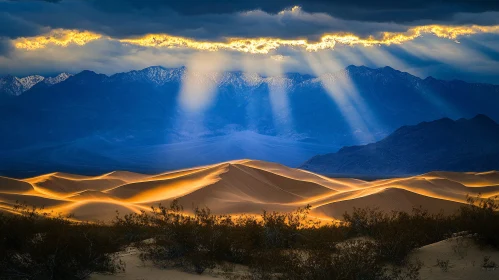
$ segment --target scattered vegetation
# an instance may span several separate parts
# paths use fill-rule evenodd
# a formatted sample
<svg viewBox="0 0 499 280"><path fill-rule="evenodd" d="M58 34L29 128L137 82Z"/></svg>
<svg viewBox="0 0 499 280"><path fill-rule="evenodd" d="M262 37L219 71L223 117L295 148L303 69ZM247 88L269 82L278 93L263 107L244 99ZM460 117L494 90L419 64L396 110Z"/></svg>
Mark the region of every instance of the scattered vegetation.
<svg viewBox="0 0 499 280"><path fill-rule="evenodd" d="M467 199L468 203L466 207L462 207L456 219L460 223L459 227L473 234L474 234L475 240L480 244L486 246L491 246L499 250L499 201L497 196L483 200L480 196L476 197L472 197L468 196Z"/></svg>
<svg viewBox="0 0 499 280"><path fill-rule="evenodd" d="M442 240L454 232L458 231L459 227L455 222L456 217L450 216L446 216L442 213L438 214L430 214L426 211L419 208L413 209L412 213L398 212L385 213L376 209L367 208L363 209L356 209L350 214L344 214L344 220L349 224L349 232L350 236L368 236L376 240L381 257L385 260L397 264L403 264L406 257L413 249Z"/></svg>
<svg viewBox="0 0 499 280"><path fill-rule="evenodd" d="M456 232L473 236L481 245L499 248L499 208L495 199L468 198L469 204L454 215L432 214L422 209L414 209L412 213L398 212L385 213L372 208L356 209L344 215L344 223L322 224L308 217L310 206L291 213L264 212L259 216L244 216L214 215L206 208L195 208L193 215L187 215L176 201L167 206L154 207L152 211L116 217L112 223L107 224L74 222L68 217L46 215L36 209L21 205L16 209L19 214L0 214L0 279L86 279L92 272L113 273L126 269L114 253L132 244L140 249L142 260L148 260L161 267L174 267L197 273L216 268L235 278L230 272L236 264L247 265L249 272L246 279L361 279L372 280L419 279L420 261L409 263L407 256L413 249L451 237ZM450 268L449 261L438 260L436 265L446 272ZM489 259L485 259L482 268L495 270L496 264ZM460 253L462 248L455 248Z"/></svg>
<svg viewBox="0 0 499 280"><path fill-rule="evenodd" d="M452 249L454 253L458 255L460 259L464 259L467 255L468 254L468 250L472 244L472 239L471 241L468 237L473 236L466 232L462 232L460 233L456 233L451 236L452 238L448 241L453 243L452 245Z"/></svg>
<svg viewBox="0 0 499 280"><path fill-rule="evenodd" d="M492 261L490 256L485 256L483 260L482 267L483 268L487 270L494 270L499 267L497 265L494 261Z"/></svg>
<svg viewBox="0 0 499 280"><path fill-rule="evenodd" d="M450 267L451 267L450 262L449 260L443 260L437 259L437 261L435 262L437 262L435 266L440 267L440 269L444 272L448 272Z"/></svg>
<svg viewBox="0 0 499 280"><path fill-rule="evenodd" d="M41 214L40 209L29 208L25 205L20 205L15 208L20 214L0 214L0 279L85 279L93 272L114 273L124 269L123 265L113 254L121 249L123 244L120 244L119 233L113 231L107 226L96 224L71 222L69 218L60 216L52 217L45 214Z"/></svg>

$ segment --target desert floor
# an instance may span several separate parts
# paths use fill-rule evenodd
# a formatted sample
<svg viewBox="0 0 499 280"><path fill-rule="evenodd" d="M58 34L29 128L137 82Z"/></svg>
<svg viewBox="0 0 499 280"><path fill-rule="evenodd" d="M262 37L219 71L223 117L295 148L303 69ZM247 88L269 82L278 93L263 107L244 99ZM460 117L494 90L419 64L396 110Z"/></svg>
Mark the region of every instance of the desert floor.
<svg viewBox="0 0 499 280"><path fill-rule="evenodd" d="M470 280L488 280L499 279L499 269L489 270L483 268L484 257L489 257L490 261L499 262L499 251L477 246L472 239L465 237L457 237L446 240L425 246L414 251L410 256L410 260L414 261L418 260L423 262L423 266L420 271L421 280L436 279L449 280L453 279ZM139 257L139 253L135 248L130 248L125 252L119 253L121 260L126 263L126 268L125 272L114 275L102 275L96 274L92 275L90 279L95 280L161 280L165 279L192 280L223 279L219 271L209 271L199 275L172 269L161 269L156 267L149 262L142 262ZM243 267L237 267L232 274L241 276L245 274L247 270ZM445 269L437 265L437 259L448 263L448 267Z"/></svg>

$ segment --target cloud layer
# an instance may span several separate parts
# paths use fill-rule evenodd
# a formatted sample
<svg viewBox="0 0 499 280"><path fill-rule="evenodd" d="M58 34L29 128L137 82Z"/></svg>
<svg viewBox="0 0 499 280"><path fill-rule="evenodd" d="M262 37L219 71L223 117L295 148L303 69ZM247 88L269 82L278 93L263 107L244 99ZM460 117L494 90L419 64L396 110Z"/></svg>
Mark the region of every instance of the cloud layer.
<svg viewBox="0 0 499 280"><path fill-rule="evenodd" d="M224 67L228 70L246 70L249 60L256 63L255 69L262 73L273 67L289 72L304 72L315 74L305 53L317 51L333 58L336 68L354 64L373 66L390 66L422 76L432 75L444 78L464 78L480 81L493 82L498 73L499 1L466 1L462 0L438 1L392 1L342 0L338 1L314 0L233 1L225 0L202 1L110 0L0 1L0 74L54 74L60 71L76 72L87 68L108 74L155 65L174 67L189 64L192 56L208 51L216 51L226 58Z"/></svg>
<svg viewBox="0 0 499 280"><path fill-rule="evenodd" d="M499 25L499 5L492 1L463 1L451 0L444 6L438 1L366 1L362 0L338 1L294 1L284 0L262 1L238 1L220 0L208 1L104 0L81 0L43 1L0 1L0 36L12 38L36 36L46 33L53 29L86 30L107 36L124 38L154 34L165 34L202 40L217 40L230 37L243 37L248 38L271 37L286 39L304 38L309 39L319 39L323 34L342 32L355 34L361 36L375 35L379 32L403 32L413 27L427 25L479 25L484 26ZM438 7L446 7L445 11L433 12ZM396 20L399 16L404 20ZM356 10L350 13L346 10Z"/></svg>
<svg viewBox="0 0 499 280"><path fill-rule="evenodd" d="M160 10L167 9L185 15L220 14L229 14L242 11L259 10L270 13L277 13L287 8L299 5L309 12L324 12L338 18L353 20L387 22L404 22L421 19L436 20L446 20L458 13L463 12L479 13L489 11L499 11L499 2L487 0L448 0L444 1L438 0L407 0L403 1L389 0L337 0L333 1L327 0L259 0L243 1L221 0L202 1L198 0L171 1L143 0L139 1L133 0L90 0L89 2L96 8L104 11L124 13L139 10Z"/></svg>
<svg viewBox="0 0 499 280"><path fill-rule="evenodd" d="M342 33L324 34L318 42L312 42L306 39L255 38L228 38L224 41L201 41L193 39L165 34L148 34L142 37L127 39L114 38L87 31L57 29L43 35L31 37L22 37L14 40L14 46L19 49L30 50L45 48L55 45L66 47L71 44L81 45L103 38L121 43L145 47L168 48L183 48L206 51L215 51L226 50L257 54L267 54L282 47L293 47L313 51L332 49L338 44L353 46L359 45L366 46L372 46L402 44L427 34L449 39L457 39L461 36L488 33L499 34L499 26L453 26L430 25L413 27L405 32L383 32L377 37L371 36L363 38L351 33Z"/></svg>

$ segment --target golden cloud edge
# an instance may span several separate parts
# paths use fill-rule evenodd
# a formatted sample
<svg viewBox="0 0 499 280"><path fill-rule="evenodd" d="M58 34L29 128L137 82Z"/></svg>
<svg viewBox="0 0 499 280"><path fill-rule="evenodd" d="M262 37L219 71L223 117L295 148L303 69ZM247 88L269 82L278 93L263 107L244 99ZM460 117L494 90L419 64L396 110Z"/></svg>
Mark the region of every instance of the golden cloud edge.
<svg viewBox="0 0 499 280"><path fill-rule="evenodd" d="M14 48L30 51L47 48L51 45L66 47L72 45L82 46L94 41L104 38L126 44L144 47L165 48L183 48L208 51L216 51L225 50L256 54L265 54L282 47L290 47L301 48L311 52L328 49L334 49L337 44L352 46L360 45L368 47L382 45L402 44L427 34L431 34L440 38L455 40L463 36L488 33L499 33L499 25L493 26L481 26L477 25L463 26L427 25L410 28L405 32L383 32L378 36L369 36L364 38L351 33L338 33L324 34L317 43L304 39L257 38L229 38L225 41L200 41L189 38L164 34L149 34L135 38L115 38L85 30L55 29L46 34L39 36L18 38L14 40Z"/></svg>

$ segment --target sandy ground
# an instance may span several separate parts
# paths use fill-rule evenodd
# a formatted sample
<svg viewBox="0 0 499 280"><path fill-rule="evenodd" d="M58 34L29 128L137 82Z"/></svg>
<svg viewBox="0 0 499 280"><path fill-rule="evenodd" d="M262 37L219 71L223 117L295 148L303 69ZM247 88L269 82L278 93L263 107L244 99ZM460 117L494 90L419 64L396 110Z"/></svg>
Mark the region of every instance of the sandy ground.
<svg viewBox="0 0 499 280"><path fill-rule="evenodd" d="M120 280L118 279L127 280L199 280L222 279L207 275L201 275L189 273L178 270L169 269L167 270L158 268L147 262L142 262L139 257L139 252L135 249L131 248L119 254L122 261L125 263L126 269L124 273L119 273L115 275L107 275L95 274L91 275L90 280Z"/></svg>
<svg viewBox="0 0 499 280"><path fill-rule="evenodd" d="M481 248L474 243L472 239L465 237L453 238L425 246L414 251L409 258L414 261L418 260L423 262L423 266L420 271L421 280L431 280L435 279L450 280L490 280L499 279L499 268L493 269L483 267L484 257L488 257L499 266L499 251L488 248ZM91 280L157 280L164 279L195 280L222 279L224 278L214 272L208 272L201 275L184 272L179 270L165 269L160 269L154 266L149 262L144 263L140 260L136 249L130 249L119 254L121 259L126 265L126 272L113 275L103 275L95 274L90 277ZM447 268L437 265L437 259L447 263ZM234 272L240 275L245 273L244 268L239 268Z"/></svg>
<svg viewBox="0 0 499 280"><path fill-rule="evenodd" d="M432 212L444 211L451 214L465 202L467 194L476 195L480 193L485 197L499 196L499 172L468 173L434 172L412 177L371 181L343 178L329 178L303 170L291 168L275 163L251 160L238 160L211 165L153 175L149 175L118 171L92 177L61 173L52 173L22 180L0 177L0 209L10 211L17 201L44 208L50 212L65 214L74 214L75 219L108 221L114 217L116 209L122 214L147 210L160 203L166 204L177 198L189 213L191 206L208 207L216 214L261 214L262 210L273 211L291 211L309 204L312 208L312 216L328 219L341 219L344 212L350 211L354 207L378 207L384 211L398 210L409 211L414 207L422 207Z"/></svg>
<svg viewBox="0 0 499 280"><path fill-rule="evenodd" d="M488 248L481 248L474 243L471 239L460 237L446 240L423 247L412 253L411 258L421 260L424 264L420 272L422 280L431 279L454 280L452 279L473 280L490 280L499 279L499 268L494 269L482 267L484 262L484 257L490 257L490 261L495 262L499 267L499 251ZM448 269L446 270L437 265L437 259L448 263Z"/></svg>

